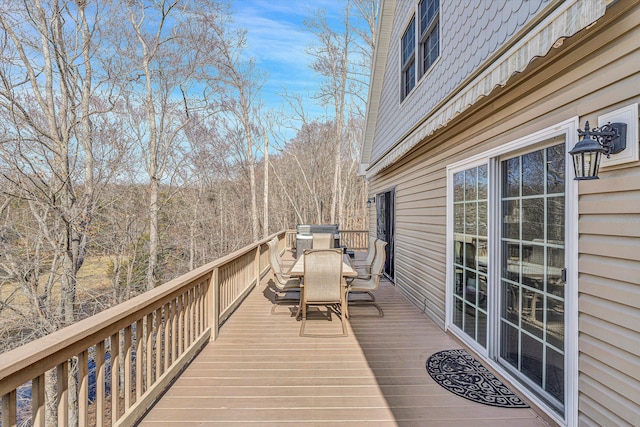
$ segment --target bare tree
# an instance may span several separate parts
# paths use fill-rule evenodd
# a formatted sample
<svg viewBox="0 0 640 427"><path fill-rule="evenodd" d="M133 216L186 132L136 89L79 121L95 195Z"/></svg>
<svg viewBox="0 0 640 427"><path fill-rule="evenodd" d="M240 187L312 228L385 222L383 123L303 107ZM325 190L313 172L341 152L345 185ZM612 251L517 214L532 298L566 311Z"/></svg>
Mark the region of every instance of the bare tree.
<svg viewBox="0 0 640 427"><path fill-rule="evenodd" d="M264 174L263 181L264 185L263 218L263 237L267 237L269 234L269 139L267 134L265 132L264 137L263 162L264 164Z"/></svg>
<svg viewBox="0 0 640 427"><path fill-rule="evenodd" d="M346 219L344 211L346 194L345 181L343 177L345 159L349 165L347 171L351 174L355 174L353 152L344 149L345 145L349 148L353 123L358 123L357 117L364 114L364 107L368 85L368 73L371 65L375 32L375 21L379 3L375 0L347 0L344 10L344 26L338 30L331 28L323 11L319 11L314 18L306 22L306 28L316 37L316 43L306 50L313 57L312 69L324 79L316 96L322 104L332 106L334 130L332 140L334 145L333 176L333 184L331 196L330 221L344 223ZM356 9L356 14L352 15L353 5ZM350 180L352 176L347 176L345 180Z"/></svg>
<svg viewBox="0 0 640 427"><path fill-rule="evenodd" d="M219 26L217 43L212 47L217 53L219 59L217 81L224 86L225 92L222 108L228 114L227 125L233 138L237 140L237 158L242 161L248 172L248 177L250 193L251 225L252 240L257 240L259 235L259 216L257 204L256 163L256 144L261 135L260 116L261 106L260 91L265 82L267 77L265 73L257 68L254 58L246 59L242 55L246 44L246 32L241 30L229 31Z"/></svg>
<svg viewBox="0 0 640 427"><path fill-rule="evenodd" d="M182 151L175 149L185 142L184 128L190 120L190 115L207 104L207 93L203 93L199 82L203 82L217 62L213 51L206 47L213 44L226 11L214 1L165 0L154 2L139 0L125 2L122 19L118 20L123 26L113 34L120 48L118 53L123 59L120 72L126 79L128 113L135 139L140 143L140 153L144 156L146 173L148 177L148 209L149 227L147 289L153 288L161 280L158 262L160 249L159 214L162 202L159 198L161 185L170 180L177 169L168 169L181 161L175 156Z"/></svg>
<svg viewBox="0 0 640 427"><path fill-rule="evenodd" d="M37 334L45 334L75 321L78 315L77 294L77 274L86 257L95 210L96 195L99 190L96 174L101 166L96 161L96 138L94 126L113 106L108 100L112 90L102 67L96 77L94 62L100 61L98 31L101 15L99 6L89 9L85 1L34 0L30 2L2 2L0 9L0 25L4 34L0 48L3 61L0 67L0 119L4 124L0 152L3 181L2 192L14 200L14 208L24 214L33 228L21 228L17 238L33 242L29 247L13 246L7 253L2 270L30 296ZM76 397L74 380L70 380L70 398L72 406ZM55 283L60 283L59 296L54 296L52 289ZM72 411L71 423L77 422L76 412Z"/></svg>

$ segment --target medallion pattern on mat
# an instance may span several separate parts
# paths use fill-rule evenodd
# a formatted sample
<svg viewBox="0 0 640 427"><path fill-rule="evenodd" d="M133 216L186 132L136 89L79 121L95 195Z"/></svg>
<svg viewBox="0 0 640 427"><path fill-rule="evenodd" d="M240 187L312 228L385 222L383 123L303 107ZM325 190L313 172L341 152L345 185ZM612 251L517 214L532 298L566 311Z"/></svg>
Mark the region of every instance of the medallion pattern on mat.
<svg viewBox="0 0 640 427"><path fill-rule="evenodd" d="M514 393L464 349L454 349L437 352L429 357L426 364L427 371L436 382L453 393L472 401L498 407L521 408L526 408L530 406Z"/></svg>

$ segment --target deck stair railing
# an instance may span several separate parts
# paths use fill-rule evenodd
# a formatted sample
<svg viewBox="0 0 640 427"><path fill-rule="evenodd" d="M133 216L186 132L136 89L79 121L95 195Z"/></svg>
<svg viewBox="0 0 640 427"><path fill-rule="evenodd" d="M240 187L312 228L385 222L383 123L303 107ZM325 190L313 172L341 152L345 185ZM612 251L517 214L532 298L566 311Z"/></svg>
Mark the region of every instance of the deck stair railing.
<svg viewBox="0 0 640 427"><path fill-rule="evenodd" d="M134 424L158 398L181 371L206 343L217 338L219 327L241 303L245 297L270 269L267 241L277 236L281 253L295 244L295 231L287 229L185 274L137 297L4 354L0 358L1 425L6 427L25 423L35 426L45 426L45 407L56 416L55 425L66 426L69 422L69 405L77 405L78 425L121 426ZM354 250L366 249L368 245L368 232L364 230L340 230L341 243ZM75 372L78 400L70 398L69 372ZM20 403L24 400L30 401L26 408ZM45 389L54 395L48 398Z"/></svg>
<svg viewBox="0 0 640 427"><path fill-rule="evenodd" d="M61 427L69 424L69 405L76 401L70 398L69 373L76 372L77 403L78 424L104 426L131 425L143 415L180 372L206 343L217 338L219 326L237 307L270 267L266 242L275 236L279 238L279 249L284 252L286 231L282 231L168 282L154 289L75 324L1 355L0 370L1 426L6 427L26 423L35 426L45 426L45 407L49 406L49 414L56 414L55 423ZM45 388L54 395L45 399ZM22 400L30 401L25 409Z"/></svg>

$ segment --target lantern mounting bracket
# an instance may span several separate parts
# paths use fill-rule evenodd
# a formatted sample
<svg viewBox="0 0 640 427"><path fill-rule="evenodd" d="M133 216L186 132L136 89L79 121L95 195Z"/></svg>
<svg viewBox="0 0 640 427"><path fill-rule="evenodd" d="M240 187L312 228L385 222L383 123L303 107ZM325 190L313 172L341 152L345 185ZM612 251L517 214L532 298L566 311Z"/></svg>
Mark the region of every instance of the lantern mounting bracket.
<svg viewBox="0 0 640 427"><path fill-rule="evenodd" d="M599 127L590 129L588 120L586 122L584 131L578 129L578 135L583 137L585 139L592 137L603 147L603 154L605 154L609 159L611 154L618 154L626 148L626 123L608 123Z"/></svg>
<svg viewBox="0 0 640 427"><path fill-rule="evenodd" d="M603 154L609 158L611 154L618 154L626 148L627 123L608 123L597 128L590 129L588 121L586 121L584 130L577 129L577 134L583 138L569 152L573 159L576 180L585 180L598 179L598 174L601 158Z"/></svg>

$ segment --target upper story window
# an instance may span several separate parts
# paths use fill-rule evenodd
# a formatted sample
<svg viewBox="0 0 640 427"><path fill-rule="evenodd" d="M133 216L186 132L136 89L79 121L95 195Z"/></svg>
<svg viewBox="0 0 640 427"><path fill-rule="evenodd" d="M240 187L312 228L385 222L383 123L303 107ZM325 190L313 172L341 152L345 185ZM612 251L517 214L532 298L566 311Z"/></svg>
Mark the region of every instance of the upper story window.
<svg viewBox="0 0 640 427"><path fill-rule="evenodd" d="M419 2L420 24L420 58L421 62L420 75L421 77L435 61L439 55L439 0L422 0Z"/></svg>
<svg viewBox="0 0 640 427"><path fill-rule="evenodd" d="M415 52L415 17L413 17L410 22L405 32L402 37L402 82L401 99L404 99L415 86L416 69Z"/></svg>

